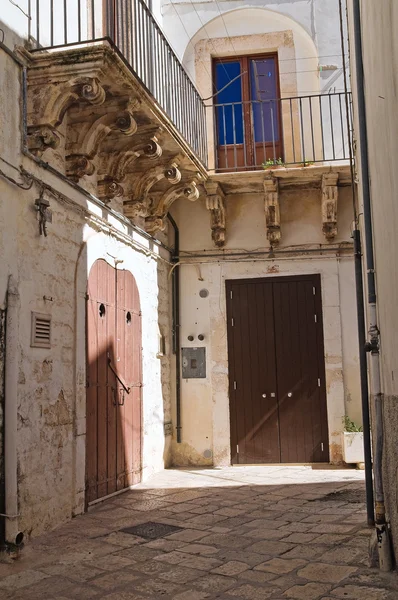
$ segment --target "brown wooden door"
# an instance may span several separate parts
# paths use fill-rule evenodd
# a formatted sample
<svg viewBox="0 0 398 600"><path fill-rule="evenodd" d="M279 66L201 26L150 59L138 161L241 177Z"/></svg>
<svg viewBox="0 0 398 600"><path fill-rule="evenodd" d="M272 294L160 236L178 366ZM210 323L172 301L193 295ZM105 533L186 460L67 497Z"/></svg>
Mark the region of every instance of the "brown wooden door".
<svg viewBox="0 0 398 600"><path fill-rule="evenodd" d="M131 272L114 269L103 260L97 260L91 270L88 283L87 312L87 384L86 437L86 504L140 482L141 464L141 317L138 290Z"/></svg>
<svg viewBox="0 0 398 600"><path fill-rule="evenodd" d="M251 280L237 280L227 282L227 302L230 396L231 442L231 460L235 464L329 462L324 357L320 276L300 276Z"/></svg>

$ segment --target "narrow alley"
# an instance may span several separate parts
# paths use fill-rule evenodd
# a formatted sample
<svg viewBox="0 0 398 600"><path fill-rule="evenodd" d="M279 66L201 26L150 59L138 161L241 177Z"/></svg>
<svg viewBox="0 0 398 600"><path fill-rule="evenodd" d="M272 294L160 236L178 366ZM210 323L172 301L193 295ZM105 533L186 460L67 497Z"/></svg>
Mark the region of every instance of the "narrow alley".
<svg viewBox="0 0 398 600"><path fill-rule="evenodd" d="M398 596L398 582L395 574L368 568L368 549L370 530L366 525L364 498L363 472L351 469L281 465L270 467L234 467L219 469L189 469L164 471L134 489L101 503L52 532L34 539L24 550L20 560L11 564L0 564L0 597L4 600L75 600L79 599L136 600L155 598L182 600L222 599L327 600L395 600Z"/></svg>

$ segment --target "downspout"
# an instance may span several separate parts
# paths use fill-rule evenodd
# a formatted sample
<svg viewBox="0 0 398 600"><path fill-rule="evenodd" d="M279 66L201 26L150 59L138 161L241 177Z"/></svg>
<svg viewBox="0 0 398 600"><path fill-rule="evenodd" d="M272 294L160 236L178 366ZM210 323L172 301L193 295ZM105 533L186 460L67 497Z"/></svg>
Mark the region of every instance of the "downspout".
<svg viewBox="0 0 398 600"><path fill-rule="evenodd" d="M360 174L362 187L363 201L363 212L366 252L368 296L369 328L370 340L367 344L367 349L370 353L371 381L371 398L374 404L374 418L375 440L374 464L376 523L376 528L379 556L380 570L389 572L392 568L392 557L388 526L386 522L382 468L383 446L384 441L380 360L379 348L380 334L377 323L377 302L375 280L375 268L374 257L369 168L368 144L364 82L363 54L362 41L360 0L353 0L354 49L355 53L357 88L359 134L361 170Z"/></svg>
<svg viewBox="0 0 398 600"><path fill-rule="evenodd" d="M173 352L176 357L176 371L175 375L176 379L176 429L177 443L181 444L181 380L180 376L181 364L180 337L180 272L179 268L174 268L172 272L172 325L173 347ZM168 219L174 230L174 248L172 254L171 260L174 264L178 263L179 257L179 229L173 217L168 212Z"/></svg>
<svg viewBox="0 0 398 600"><path fill-rule="evenodd" d="M6 551L5 515L6 510L5 499L5 444L4 440L5 432L5 391L4 387L5 369L5 348L6 350L5 330L7 310L6 303L4 303L0 308L0 553Z"/></svg>
<svg viewBox="0 0 398 600"><path fill-rule="evenodd" d="M6 520L5 524L6 544L19 546L23 539L23 533L19 532L18 525L18 497L17 474L17 431L18 397L17 393L18 379L18 317L19 295L17 283L11 274L8 281L7 303L6 342L5 365L5 437L4 441L5 447L5 483L6 487L5 500L5 514Z"/></svg>
<svg viewBox="0 0 398 600"><path fill-rule="evenodd" d="M357 202L352 139L349 139L349 151L354 222L354 226L352 235L354 244L355 280L356 294L356 300L359 353L361 398L363 433L366 499L367 511L367 521L369 527L374 527L375 523L371 443L369 391L366 344L366 332L364 298L361 235L358 220ZM350 109L348 95L348 85L346 69L346 56L344 38L344 28L342 0L339 0L339 8L341 43L347 124L347 132L351 131Z"/></svg>

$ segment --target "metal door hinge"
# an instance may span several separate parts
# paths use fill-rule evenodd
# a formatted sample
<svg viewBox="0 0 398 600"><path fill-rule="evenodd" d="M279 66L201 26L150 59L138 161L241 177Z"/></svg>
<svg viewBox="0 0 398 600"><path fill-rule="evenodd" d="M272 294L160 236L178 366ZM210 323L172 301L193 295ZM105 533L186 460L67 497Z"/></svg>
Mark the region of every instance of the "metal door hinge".
<svg viewBox="0 0 398 600"><path fill-rule="evenodd" d="M238 389L237 388L237 383L238 382L234 381L234 390Z"/></svg>
<svg viewBox="0 0 398 600"><path fill-rule="evenodd" d="M233 296L233 291L230 291L230 297L232 300Z"/></svg>
<svg viewBox="0 0 398 600"><path fill-rule="evenodd" d="M321 450L323 453L324 449L324 445L325 444L321 443Z"/></svg>
<svg viewBox="0 0 398 600"><path fill-rule="evenodd" d="M317 288L313 287L313 294L315 297L316 293L316 289Z"/></svg>
<svg viewBox="0 0 398 600"><path fill-rule="evenodd" d="M234 327L234 317L233 319L232 317L231 322L232 327Z"/></svg>
<svg viewBox="0 0 398 600"><path fill-rule="evenodd" d="M317 316L315 313L314 318L316 324L317 322Z"/></svg>
<svg viewBox="0 0 398 600"><path fill-rule="evenodd" d="M237 454L239 454L239 445L237 445L236 449L237 447Z"/></svg>
<svg viewBox="0 0 398 600"><path fill-rule="evenodd" d="M321 387L321 381L319 377L318 380L318 387Z"/></svg>

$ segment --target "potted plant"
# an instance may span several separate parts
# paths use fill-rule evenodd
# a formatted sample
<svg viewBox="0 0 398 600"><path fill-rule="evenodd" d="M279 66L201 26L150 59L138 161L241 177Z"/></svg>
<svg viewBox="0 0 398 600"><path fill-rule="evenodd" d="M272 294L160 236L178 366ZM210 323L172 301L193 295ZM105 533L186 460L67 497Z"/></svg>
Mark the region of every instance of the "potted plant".
<svg viewBox="0 0 398 600"><path fill-rule="evenodd" d="M357 425L345 414L342 420L344 429L342 436L343 459L346 464L357 464L358 468L362 468L364 461L363 434L363 427Z"/></svg>
<svg viewBox="0 0 398 600"><path fill-rule="evenodd" d="M271 158L267 159L265 163L261 164L264 170L281 168L285 166L285 164L281 157L277 158L279 159L275 159Z"/></svg>

